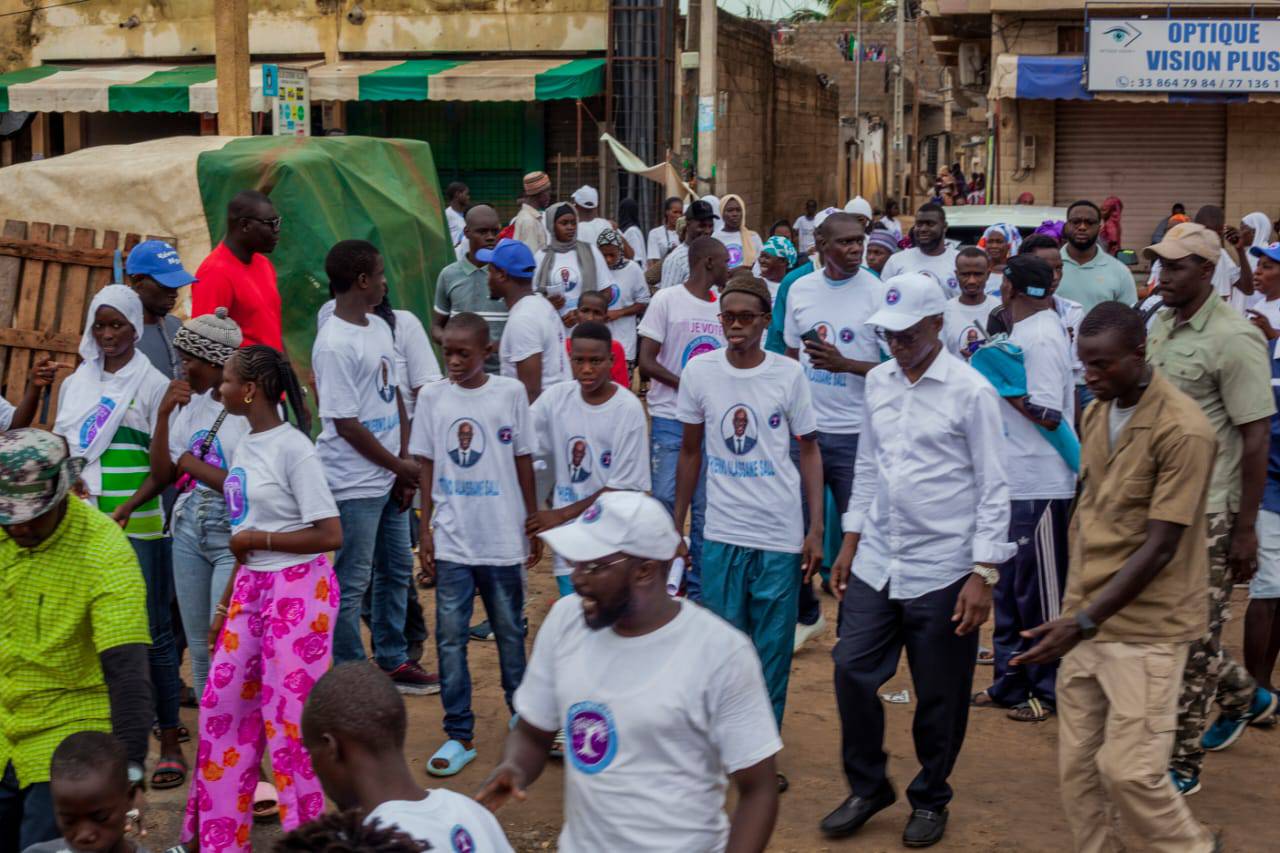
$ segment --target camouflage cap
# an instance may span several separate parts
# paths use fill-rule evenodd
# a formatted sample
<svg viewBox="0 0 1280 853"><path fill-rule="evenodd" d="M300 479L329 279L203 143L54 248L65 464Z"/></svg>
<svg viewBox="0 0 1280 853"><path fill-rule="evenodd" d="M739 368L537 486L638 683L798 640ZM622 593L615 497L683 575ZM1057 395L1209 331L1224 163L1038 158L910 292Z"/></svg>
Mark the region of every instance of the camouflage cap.
<svg viewBox="0 0 1280 853"><path fill-rule="evenodd" d="M65 439L40 429L18 429L0 433L0 525L22 524L43 515L58 504L67 493L84 466L84 459L71 458Z"/></svg>

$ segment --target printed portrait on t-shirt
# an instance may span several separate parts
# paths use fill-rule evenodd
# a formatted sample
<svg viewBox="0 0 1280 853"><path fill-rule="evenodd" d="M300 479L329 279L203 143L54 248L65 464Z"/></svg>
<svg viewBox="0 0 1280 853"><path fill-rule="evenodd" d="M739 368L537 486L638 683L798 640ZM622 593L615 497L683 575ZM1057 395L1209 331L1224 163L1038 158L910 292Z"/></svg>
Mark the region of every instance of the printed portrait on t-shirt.
<svg viewBox="0 0 1280 853"><path fill-rule="evenodd" d="M390 357L383 355L381 359L376 379L378 396L384 401L390 403L395 399L395 386L392 380L394 376L394 367Z"/></svg>
<svg viewBox="0 0 1280 853"><path fill-rule="evenodd" d="M484 433L475 421L468 418L463 418L454 422L450 427L448 433L449 438L448 453L451 460L460 467L467 468L474 466L482 457L484 449Z"/></svg>
<svg viewBox="0 0 1280 853"><path fill-rule="evenodd" d="M742 455L751 451L755 446L757 439L757 425L754 413L745 405L735 405L729 409L722 420L721 429L726 448L735 455Z"/></svg>
<svg viewBox="0 0 1280 853"><path fill-rule="evenodd" d="M980 348L985 339L985 337L977 327L971 325L963 330L961 334L960 348L960 352L963 357L967 359Z"/></svg>
<svg viewBox="0 0 1280 853"><path fill-rule="evenodd" d="M591 477L591 469L592 455L590 446L584 436L575 436L568 439L566 445L569 482L576 484L584 482Z"/></svg>
<svg viewBox="0 0 1280 853"><path fill-rule="evenodd" d="M576 271L566 266L561 266L556 272L562 284L566 294L572 293L578 286L578 279L576 275Z"/></svg>
<svg viewBox="0 0 1280 853"><path fill-rule="evenodd" d="M816 332L821 342L828 344L835 344L835 336L833 328L823 320L811 326L812 330Z"/></svg>

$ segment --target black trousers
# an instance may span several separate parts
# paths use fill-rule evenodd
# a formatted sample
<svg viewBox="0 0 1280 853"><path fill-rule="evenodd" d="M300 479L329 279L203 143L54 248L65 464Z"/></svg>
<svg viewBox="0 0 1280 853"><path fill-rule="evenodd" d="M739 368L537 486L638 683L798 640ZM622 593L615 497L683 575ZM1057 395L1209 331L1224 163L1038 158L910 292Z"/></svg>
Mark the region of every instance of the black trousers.
<svg viewBox="0 0 1280 853"><path fill-rule="evenodd" d="M906 791L912 807L937 811L945 807L953 795L948 780L965 736L978 643L979 631L957 638L952 617L958 596L968 576L944 588L910 600L890 600L888 584L879 592L852 576L842 604L838 641L832 652L835 663L835 689L841 720L843 765L852 794L865 797L876 795L888 782L884 747L884 709L878 692L896 673L901 653L905 647L914 687L913 740L921 769Z"/></svg>

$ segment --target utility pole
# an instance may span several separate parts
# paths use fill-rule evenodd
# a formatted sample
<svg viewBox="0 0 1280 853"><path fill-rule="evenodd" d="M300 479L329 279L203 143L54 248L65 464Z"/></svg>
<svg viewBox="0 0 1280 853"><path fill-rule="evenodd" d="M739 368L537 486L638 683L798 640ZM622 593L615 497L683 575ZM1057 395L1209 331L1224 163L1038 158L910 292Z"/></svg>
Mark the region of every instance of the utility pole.
<svg viewBox="0 0 1280 853"><path fill-rule="evenodd" d="M923 94L921 83L923 67L923 55L921 35L922 16L917 15L915 19L915 68L913 84L913 135L912 158L909 165L909 172L911 176L910 201L911 210L915 209L915 195L920 184L914 170L920 168L921 156L920 123L921 107Z"/></svg>
<svg viewBox="0 0 1280 853"><path fill-rule="evenodd" d="M857 195L862 195L862 162L861 158L862 148L860 100L861 88L861 70L862 56L864 51L862 38L863 0L857 0L856 50L855 61L854 124L855 136L855 150L858 154L856 163L857 175L853 183Z"/></svg>
<svg viewBox="0 0 1280 853"><path fill-rule="evenodd" d="M716 186L717 59L718 9L716 0L701 0L700 7L698 96L697 121L697 170L704 179L702 189L707 193L715 194Z"/></svg>
<svg viewBox="0 0 1280 853"><path fill-rule="evenodd" d="M229 136L252 136L252 121L250 107L249 69L250 65L248 0L214 0L218 125L218 134Z"/></svg>
<svg viewBox="0 0 1280 853"><path fill-rule="evenodd" d="M893 195L899 195L903 188L902 182L904 166L904 90L903 86L905 43L905 12L904 3L908 0L895 0L896 41L895 46L894 95L893 107L894 123L892 144L894 163L893 172L894 176Z"/></svg>

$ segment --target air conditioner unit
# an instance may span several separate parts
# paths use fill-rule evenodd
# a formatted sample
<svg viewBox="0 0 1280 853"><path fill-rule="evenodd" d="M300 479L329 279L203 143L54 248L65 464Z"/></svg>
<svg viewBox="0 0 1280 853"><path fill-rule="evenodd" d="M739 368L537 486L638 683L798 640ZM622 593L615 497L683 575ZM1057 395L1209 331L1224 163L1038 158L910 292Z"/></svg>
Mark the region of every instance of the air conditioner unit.
<svg viewBox="0 0 1280 853"><path fill-rule="evenodd" d="M1034 169L1036 166L1036 138L1034 134L1024 133L1021 137L1019 148L1019 169Z"/></svg>
<svg viewBox="0 0 1280 853"><path fill-rule="evenodd" d="M959 83L962 87L981 86L985 81L985 61L980 44L976 42L965 42L960 45L957 62Z"/></svg>

